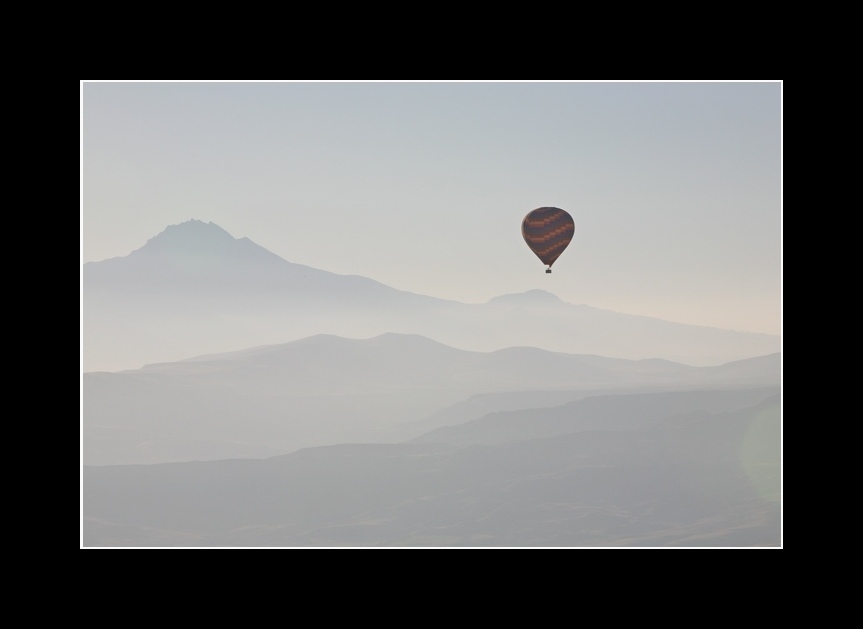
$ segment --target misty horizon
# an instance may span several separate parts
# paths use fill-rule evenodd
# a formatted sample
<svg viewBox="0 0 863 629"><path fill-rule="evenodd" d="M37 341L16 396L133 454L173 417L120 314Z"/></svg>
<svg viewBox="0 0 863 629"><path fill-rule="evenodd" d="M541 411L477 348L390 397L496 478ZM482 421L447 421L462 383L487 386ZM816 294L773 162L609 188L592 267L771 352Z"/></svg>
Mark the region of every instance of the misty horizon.
<svg viewBox="0 0 863 629"><path fill-rule="evenodd" d="M237 351L326 333L359 340L391 332L426 336L442 343L476 351L494 351L514 346L533 346L545 349L635 359L661 358L693 365L712 365L780 351L781 337L696 326L567 303L543 288L494 297L482 304L468 304L395 289L368 277L341 275L289 262L244 237L238 239L214 223L194 220L168 227L126 256L84 264L84 304L89 314L85 322L85 371L139 368L145 364L190 358L211 351ZM141 348L130 347L144 331L150 337ZM117 362L118 349L123 346L132 362ZM132 326L109 331L123 321L130 321ZM291 320L291 330L285 330L283 320ZM224 325L225 317L231 317L231 326Z"/></svg>
<svg viewBox="0 0 863 629"><path fill-rule="evenodd" d="M81 548L782 548L782 81L702 82L169 82L83 81L81 85Z"/></svg>
<svg viewBox="0 0 863 629"><path fill-rule="evenodd" d="M86 266L117 259L126 259L144 250L152 243L186 226L199 224L212 230L211 233L218 233L233 240L251 244L261 249L270 255L279 258L299 267L345 277L364 277L353 273L340 273L323 268L316 268L290 261L264 249L245 236L235 236L213 221L197 218L190 218L181 222L168 225L160 232L147 239L143 244L125 253L108 258L84 260L82 264ZM454 301L468 305L479 305L502 301L509 297L520 295L539 295L550 296L555 300L574 305L588 305L590 304L567 302L559 297L553 292L544 288L530 288L520 293L509 293L494 295L483 300L472 300L464 301L456 299L449 299L435 295L423 295L444 301ZM761 332L756 330L750 330L695 323L642 314L635 312L618 311L613 309L596 307L597 310L605 310L641 316L699 327L709 327L731 331L744 332L774 336L779 336L779 334ZM394 287L388 287L403 292L422 295L423 293L402 288ZM375 278L363 278L384 285ZM184 243L180 246L188 246L189 243Z"/></svg>

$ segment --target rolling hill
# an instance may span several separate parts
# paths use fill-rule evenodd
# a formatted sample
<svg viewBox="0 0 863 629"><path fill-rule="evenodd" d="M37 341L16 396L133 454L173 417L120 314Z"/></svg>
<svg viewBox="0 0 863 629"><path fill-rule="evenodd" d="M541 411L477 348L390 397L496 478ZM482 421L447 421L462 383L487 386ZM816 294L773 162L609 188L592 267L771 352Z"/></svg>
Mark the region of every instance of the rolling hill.
<svg viewBox="0 0 863 629"><path fill-rule="evenodd" d="M386 334L366 340L322 335L287 343L146 366L133 371L85 373L83 379L84 419L84 463L92 465L127 464L269 456L307 447L347 442L391 442L407 439L448 422L434 415L473 396L498 394L512 397L515 392L533 392L532 399L540 395L568 395L570 400L595 392L629 392L637 390L779 386L780 356L761 357L718 367L694 367L661 360L636 361L570 354L518 347L490 352L473 352L450 347L418 335Z"/></svg>
<svg viewBox="0 0 863 629"><path fill-rule="evenodd" d="M547 420L523 412L517 421L492 415L476 423L484 430L502 421L509 424L507 439L460 445L438 439L392 444L344 444L306 449L271 458L84 468L83 545L90 547L617 547L781 547L781 423L779 394L685 392L681 401L672 394L635 399L625 395L596 398L591 409L572 406L552 434L540 436L526 425ZM619 417L622 405L630 407L629 422ZM604 415L614 428L597 421Z"/></svg>

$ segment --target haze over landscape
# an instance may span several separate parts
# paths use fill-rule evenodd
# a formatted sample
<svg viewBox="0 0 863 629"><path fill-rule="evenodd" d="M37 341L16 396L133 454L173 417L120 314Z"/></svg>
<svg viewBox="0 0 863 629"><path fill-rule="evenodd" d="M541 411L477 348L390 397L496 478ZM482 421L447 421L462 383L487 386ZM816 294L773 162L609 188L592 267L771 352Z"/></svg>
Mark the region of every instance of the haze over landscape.
<svg viewBox="0 0 863 629"><path fill-rule="evenodd" d="M393 288L465 303L482 303L501 295L542 288L571 303L680 322L750 332L780 334L781 188L781 82L590 83L574 82L213 83L93 82L82 86L83 182L82 258L87 263L126 255L169 226L194 219L215 223L237 237L245 237L288 261L338 274L366 276ZM575 239L548 276L519 236L519 222L531 209L548 205L566 209L576 221Z"/></svg>
<svg viewBox="0 0 863 629"><path fill-rule="evenodd" d="M81 377L82 547L196 547L570 547L782 547L781 296L781 82L651 83L513 82L312 82L82 82ZM551 205L566 209L575 220L575 237L547 275L518 228L528 210Z"/></svg>

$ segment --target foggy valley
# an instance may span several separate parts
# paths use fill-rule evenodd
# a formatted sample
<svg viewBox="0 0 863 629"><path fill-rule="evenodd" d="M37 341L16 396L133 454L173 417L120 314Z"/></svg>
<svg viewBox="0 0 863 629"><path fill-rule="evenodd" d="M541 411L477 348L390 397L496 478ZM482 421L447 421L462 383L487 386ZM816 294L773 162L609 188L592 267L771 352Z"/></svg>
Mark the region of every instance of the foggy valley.
<svg viewBox="0 0 863 629"><path fill-rule="evenodd" d="M398 290L369 278L336 274L289 262L245 238L236 238L213 223L194 220L167 228L127 256L84 264L82 286L82 460L83 546L98 547L781 547L781 344L778 336L697 326L567 303L543 289L500 296L482 304L469 304Z"/></svg>

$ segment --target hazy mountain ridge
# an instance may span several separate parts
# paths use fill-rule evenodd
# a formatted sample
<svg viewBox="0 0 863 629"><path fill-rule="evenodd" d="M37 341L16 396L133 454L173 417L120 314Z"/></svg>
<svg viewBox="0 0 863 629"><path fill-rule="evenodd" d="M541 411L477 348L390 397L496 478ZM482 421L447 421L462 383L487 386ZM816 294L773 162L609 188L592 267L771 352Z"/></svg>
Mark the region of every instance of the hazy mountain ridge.
<svg viewBox="0 0 863 629"><path fill-rule="evenodd" d="M193 220L182 224L170 226L129 255L97 262L89 262L84 265L84 296L97 302L110 300L115 291L134 303L124 305L168 314L177 309L176 299L184 308L199 301L195 309L216 308L227 313L253 311L263 307L298 306L298 299L349 301L353 297L367 295L390 304L398 302L410 304L417 299L430 302L441 301L392 288L369 278L353 275L342 275L287 261L246 238L235 238L216 224ZM160 303L159 295L169 296L172 302Z"/></svg>
<svg viewBox="0 0 863 629"><path fill-rule="evenodd" d="M262 460L240 460L137 466L85 468L84 543L89 546L410 546L554 546L781 546L779 401L774 395L748 407L718 413L696 410L681 414L670 408L667 419L619 430L593 430L513 441L503 444L460 447L449 444L348 444L310 449Z"/></svg>
<svg viewBox="0 0 863 629"><path fill-rule="evenodd" d="M168 229L128 256L84 265L84 352L101 360L114 353L136 369L83 373L84 543L90 546L570 546L720 545L773 546L780 545L779 481L781 355L778 337L743 334L572 305L541 289L497 297L484 304L462 304L394 289L367 278L342 276L288 262L247 239L236 239L216 225L192 221ZM743 465L744 450L757 461Z"/></svg>
<svg viewBox="0 0 863 629"><path fill-rule="evenodd" d="M609 392L621 395L667 392L678 392L703 389L705 382L688 384L677 382L665 384L649 384L626 386L593 387L585 389L549 390L517 390L475 394L450 406L445 407L419 420L412 422L405 427L405 434L421 432L426 433L438 428L463 424L489 414L504 411L516 411L557 407L590 397L600 396ZM723 384L716 384L717 390L732 388L737 386L759 388L759 383L769 384L769 380L763 380L757 377L751 380L732 377Z"/></svg>
<svg viewBox="0 0 863 629"><path fill-rule="evenodd" d="M732 412L770 400L770 404L779 404L779 386L739 390L702 390L606 395L594 395L549 408L499 411L456 425L437 428L412 439L411 443L443 443L463 447L473 445L498 445L511 442L554 437L560 435L597 430L623 431L648 427L679 415L686 415L698 412L711 413Z"/></svg>
<svg viewBox="0 0 863 629"><path fill-rule="evenodd" d="M225 373L225 385L234 386L243 381L260 388L274 387L283 393L290 391L307 393L322 390L327 393L343 392L360 387L363 391L390 390L398 386L460 389L469 391L498 390L527 384L549 388L578 385L589 386L646 380L654 384L666 375L671 378L684 373L696 373L697 369L668 361L634 361L596 356L582 356L527 347L514 347L488 352L478 352L458 349L422 336L390 333L366 339L351 339L330 335L318 335L292 342L193 358L188 360L146 365L140 369L116 373L158 374L213 378Z"/></svg>
<svg viewBox="0 0 863 629"><path fill-rule="evenodd" d="M553 294L537 290L495 298L484 304L466 304L396 289L365 277L340 275L289 262L247 239L236 239L215 224L195 220L170 227L127 256L85 264L83 275L85 371L137 368L148 363L179 360L202 354L237 350L324 334L360 338L388 333L419 334L452 346L477 351L489 351L515 346L539 347L553 351L634 359L662 358L694 365L713 365L780 351L779 337L682 324L562 302Z"/></svg>
<svg viewBox="0 0 863 629"><path fill-rule="evenodd" d="M779 356L759 361L757 370L745 360L736 367L720 371L659 361L633 361L556 353L534 348L513 348L489 353L462 351L419 336L389 334L361 340L322 335L289 343L171 363L154 364L135 371L84 373L84 463L97 465L145 463L245 456L267 456L300 448L349 441L393 441L407 439L434 426L416 422L477 393L522 390L608 391L642 387L726 387L741 380L735 374L745 369L747 387L779 385Z"/></svg>

